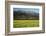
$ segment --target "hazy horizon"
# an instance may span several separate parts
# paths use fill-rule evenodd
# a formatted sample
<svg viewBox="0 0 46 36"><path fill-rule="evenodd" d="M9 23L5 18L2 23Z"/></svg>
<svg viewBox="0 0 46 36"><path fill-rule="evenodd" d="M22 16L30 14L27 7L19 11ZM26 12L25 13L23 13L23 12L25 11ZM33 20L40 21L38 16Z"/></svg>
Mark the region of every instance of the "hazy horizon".
<svg viewBox="0 0 46 36"><path fill-rule="evenodd" d="M26 13L35 12L35 13L39 13L39 9L37 8L13 8L13 11L26 11Z"/></svg>

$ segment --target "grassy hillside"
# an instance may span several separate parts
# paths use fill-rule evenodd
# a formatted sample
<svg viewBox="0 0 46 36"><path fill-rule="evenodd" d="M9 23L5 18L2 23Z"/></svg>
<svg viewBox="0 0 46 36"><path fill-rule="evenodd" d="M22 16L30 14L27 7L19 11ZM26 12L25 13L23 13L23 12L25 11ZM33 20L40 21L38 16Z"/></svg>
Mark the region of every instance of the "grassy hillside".
<svg viewBox="0 0 46 36"><path fill-rule="evenodd" d="M13 27L15 28L19 28L30 27L38 27L39 25L39 20L14 20L13 23Z"/></svg>

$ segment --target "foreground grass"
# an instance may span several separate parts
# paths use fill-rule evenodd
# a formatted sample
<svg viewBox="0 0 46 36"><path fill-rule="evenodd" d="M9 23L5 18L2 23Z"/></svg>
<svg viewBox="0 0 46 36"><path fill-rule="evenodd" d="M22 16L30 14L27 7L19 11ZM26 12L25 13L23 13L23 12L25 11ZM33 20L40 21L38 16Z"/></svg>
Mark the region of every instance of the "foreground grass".
<svg viewBox="0 0 46 36"><path fill-rule="evenodd" d="M13 25L14 28L19 28L30 27L38 27L39 25L39 20L14 20Z"/></svg>

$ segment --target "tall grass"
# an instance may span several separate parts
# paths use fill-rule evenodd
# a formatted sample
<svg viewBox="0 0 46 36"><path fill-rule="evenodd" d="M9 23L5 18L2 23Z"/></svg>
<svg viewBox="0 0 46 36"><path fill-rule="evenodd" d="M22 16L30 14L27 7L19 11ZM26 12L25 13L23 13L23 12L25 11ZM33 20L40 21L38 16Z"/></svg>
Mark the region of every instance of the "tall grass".
<svg viewBox="0 0 46 36"><path fill-rule="evenodd" d="M13 27L15 28L19 28L30 27L38 27L39 25L39 20L14 20L13 23Z"/></svg>

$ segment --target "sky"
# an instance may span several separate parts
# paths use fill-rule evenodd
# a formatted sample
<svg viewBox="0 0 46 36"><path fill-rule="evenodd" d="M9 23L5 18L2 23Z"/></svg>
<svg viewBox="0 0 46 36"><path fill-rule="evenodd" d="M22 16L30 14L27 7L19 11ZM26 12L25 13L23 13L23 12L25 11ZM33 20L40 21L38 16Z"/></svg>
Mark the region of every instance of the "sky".
<svg viewBox="0 0 46 36"><path fill-rule="evenodd" d="M37 13L39 13L39 9L37 8L13 8L13 11L18 11L18 10L22 11L26 11L28 13L32 12L30 11Z"/></svg>

